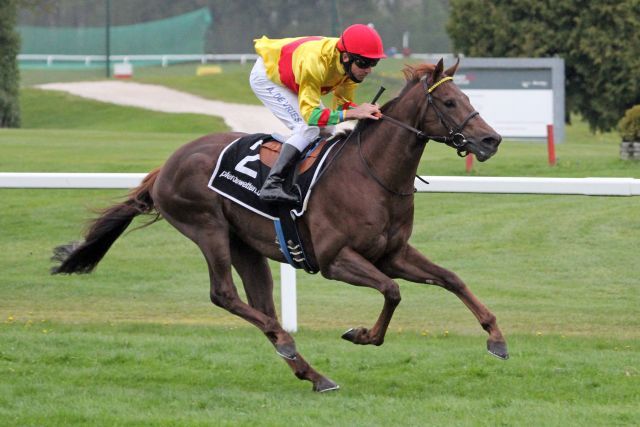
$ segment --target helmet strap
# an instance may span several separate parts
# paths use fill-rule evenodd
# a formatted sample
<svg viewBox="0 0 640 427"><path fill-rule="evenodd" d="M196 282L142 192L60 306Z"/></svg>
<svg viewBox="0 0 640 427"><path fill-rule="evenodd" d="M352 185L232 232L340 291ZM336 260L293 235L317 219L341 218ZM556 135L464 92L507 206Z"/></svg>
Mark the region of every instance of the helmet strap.
<svg viewBox="0 0 640 427"><path fill-rule="evenodd" d="M349 60L347 61L343 61L342 56L341 54L341 62L345 70L345 72L349 77L350 79L356 83L362 83L363 80L360 80L356 78L352 71L352 65L354 61L351 56L351 55L347 53Z"/></svg>

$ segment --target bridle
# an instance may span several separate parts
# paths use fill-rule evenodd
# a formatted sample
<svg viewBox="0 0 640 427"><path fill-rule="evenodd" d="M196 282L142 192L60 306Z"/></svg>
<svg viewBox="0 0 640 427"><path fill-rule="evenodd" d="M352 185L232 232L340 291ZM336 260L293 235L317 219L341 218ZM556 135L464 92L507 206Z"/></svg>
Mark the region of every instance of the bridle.
<svg viewBox="0 0 640 427"><path fill-rule="evenodd" d="M448 131L448 136L434 136L425 134L424 132L412 126L386 115L382 115L381 118L416 134L418 138L426 143L430 140L443 143L456 149L457 153L460 157L465 157L470 153L466 148L468 141L463 131L469 121L480 114L476 110L473 111L465 118L461 124L457 125L451 119L447 119L445 115L442 111L435 103L432 93L437 87L446 82L454 80L451 76L446 76L435 83L429 88L426 76L422 76L421 80L426 93L427 107L424 114L425 116L430 106L434 110L440 122Z"/></svg>
<svg viewBox="0 0 640 427"><path fill-rule="evenodd" d="M441 79L429 87L426 76L422 76L421 80L426 94L426 109L419 119L421 123L429 108L432 107L443 127L449 131L447 136L437 136L428 135L422 131L416 128L387 115L381 114L380 118L412 132L416 134L417 138L425 144L430 140L442 143L456 149L457 154L461 157L466 157L471 153L466 148L469 142L463 132L464 129L471 119L479 115L478 111L473 111L465 118L461 124L457 125L451 119L447 119L445 115L439 107L435 104L432 92L442 84L454 79L450 76L446 76ZM363 162L370 176L383 188L394 195L401 196L410 196L414 192L399 192L392 189L385 185L379 177L374 172L364 157L361 145L360 133L359 131L357 136L358 144L358 151ZM380 91L374 99L374 103L382 92ZM427 182L419 176L416 177L422 181Z"/></svg>
<svg viewBox="0 0 640 427"><path fill-rule="evenodd" d="M380 118L391 123L414 133L421 142L426 143L430 140L445 144L456 149L457 154L461 157L466 157L470 153L466 148L469 142L463 132L464 129L473 118L479 115L478 111L473 111L465 118L461 124L457 125L452 120L448 120L445 115L435 103L432 94L433 91L442 84L454 79L450 76L446 76L429 86L425 75L421 79L426 95L426 108L419 119L421 123L429 108L432 107L443 127L448 130L448 136L428 135L425 132L392 117L382 114L381 113ZM374 172L364 157L362 150L361 143L360 133L357 129L350 133L347 137L340 148L317 178L318 180L338 156L352 135L357 134L357 139L358 151L363 162L370 176L383 188L394 195L401 196L409 196L416 192L398 192L388 187ZM384 89L382 87L372 102L374 104ZM427 183L420 176L416 177ZM453 122L453 127L449 124Z"/></svg>

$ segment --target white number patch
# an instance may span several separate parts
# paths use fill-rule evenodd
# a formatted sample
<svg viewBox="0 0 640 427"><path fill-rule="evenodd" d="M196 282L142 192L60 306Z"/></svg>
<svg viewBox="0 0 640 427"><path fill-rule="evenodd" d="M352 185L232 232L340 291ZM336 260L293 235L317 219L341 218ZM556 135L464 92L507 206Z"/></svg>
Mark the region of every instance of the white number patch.
<svg viewBox="0 0 640 427"><path fill-rule="evenodd" d="M255 179L258 173L257 170L247 167L247 163L258 161L261 154L257 153L259 154L248 155L238 162L234 169L238 172L249 176ZM259 148L263 140L259 140L250 147L252 152Z"/></svg>

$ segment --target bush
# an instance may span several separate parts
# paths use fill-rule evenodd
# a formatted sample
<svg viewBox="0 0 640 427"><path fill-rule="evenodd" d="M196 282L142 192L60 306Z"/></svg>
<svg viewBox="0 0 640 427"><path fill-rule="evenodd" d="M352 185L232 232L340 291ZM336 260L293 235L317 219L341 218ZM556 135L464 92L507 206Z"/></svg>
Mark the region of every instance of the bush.
<svg viewBox="0 0 640 427"><path fill-rule="evenodd" d="M16 0L0 0L0 127L19 127L20 123L20 112L18 99L19 83L19 74L17 60L20 41L18 35L15 30L16 16Z"/></svg>
<svg viewBox="0 0 640 427"><path fill-rule="evenodd" d="M640 104L627 110L625 114L618 124L618 128L622 137L623 141L640 141Z"/></svg>

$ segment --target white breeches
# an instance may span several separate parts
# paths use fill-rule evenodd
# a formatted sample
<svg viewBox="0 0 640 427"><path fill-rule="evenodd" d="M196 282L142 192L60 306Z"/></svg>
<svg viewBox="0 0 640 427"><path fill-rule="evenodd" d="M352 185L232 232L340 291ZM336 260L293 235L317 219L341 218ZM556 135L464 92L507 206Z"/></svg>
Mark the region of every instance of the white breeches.
<svg viewBox="0 0 640 427"><path fill-rule="evenodd" d="M302 117L299 106L298 96L289 89L273 82L268 78L262 58L258 58L250 74L250 85L255 94L266 107L293 132L285 142L292 145L302 152L305 148L319 136L321 129L316 126L311 126L306 123ZM335 126L327 126L322 129L322 133L334 134Z"/></svg>

